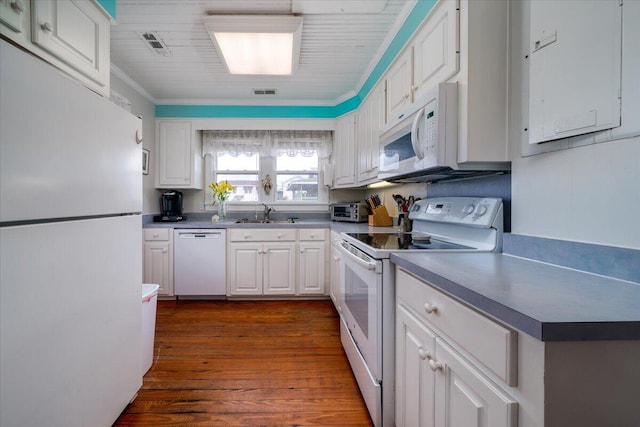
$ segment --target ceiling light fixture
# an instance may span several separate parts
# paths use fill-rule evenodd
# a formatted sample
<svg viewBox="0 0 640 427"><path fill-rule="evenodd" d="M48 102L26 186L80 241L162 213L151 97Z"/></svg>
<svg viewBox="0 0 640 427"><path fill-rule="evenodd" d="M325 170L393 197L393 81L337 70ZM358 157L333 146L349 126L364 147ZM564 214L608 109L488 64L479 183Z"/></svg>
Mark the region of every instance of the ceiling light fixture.
<svg viewBox="0 0 640 427"><path fill-rule="evenodd" d="M204 18L203 22L214 44L223 58L228 70L232 74L271 75L292 75L297 67L300 48L300 43L302 27L302 17L286 15L211 15Z"/></svg>

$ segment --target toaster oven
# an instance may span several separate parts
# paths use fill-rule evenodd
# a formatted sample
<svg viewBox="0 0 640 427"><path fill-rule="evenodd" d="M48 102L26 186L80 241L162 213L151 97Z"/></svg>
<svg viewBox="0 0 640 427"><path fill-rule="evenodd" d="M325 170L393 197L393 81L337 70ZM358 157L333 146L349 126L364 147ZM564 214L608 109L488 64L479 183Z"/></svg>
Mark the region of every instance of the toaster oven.
<svg viewBox="0 0 640 427"><path fill-rule="evenodd" d="M332 221L355 222L357 223L362 222L368 222L368 214L367 205L362 202L340 202L338 203L334 203L330 205L330 213Z"/></svg>

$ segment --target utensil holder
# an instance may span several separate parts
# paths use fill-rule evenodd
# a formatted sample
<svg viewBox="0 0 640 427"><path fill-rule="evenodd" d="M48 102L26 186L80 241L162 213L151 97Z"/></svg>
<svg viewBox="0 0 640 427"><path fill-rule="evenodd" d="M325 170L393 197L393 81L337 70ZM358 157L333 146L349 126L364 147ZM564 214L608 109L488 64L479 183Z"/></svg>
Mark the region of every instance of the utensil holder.
<svg viewBox="0 0 640 427"><path fill-rule="evenodd" d="M369 226L381 227L392 226L393 222L385 206L380 206L373 209L373 214L368 216L368 222Z"/></svg>

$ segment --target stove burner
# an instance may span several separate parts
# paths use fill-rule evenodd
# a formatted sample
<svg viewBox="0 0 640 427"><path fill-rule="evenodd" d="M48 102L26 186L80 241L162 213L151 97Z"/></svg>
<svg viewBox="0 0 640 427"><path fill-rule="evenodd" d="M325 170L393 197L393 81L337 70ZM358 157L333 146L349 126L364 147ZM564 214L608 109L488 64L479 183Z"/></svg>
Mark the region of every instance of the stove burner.
<svg viewBox="0 0 640 427"><path fill-rule="evenodd" d="M474 249L467 246L446 242L423 235L411 233L346 233L350 236L370 246L375 249L388 250L442 250L465 249Z"/></svg>

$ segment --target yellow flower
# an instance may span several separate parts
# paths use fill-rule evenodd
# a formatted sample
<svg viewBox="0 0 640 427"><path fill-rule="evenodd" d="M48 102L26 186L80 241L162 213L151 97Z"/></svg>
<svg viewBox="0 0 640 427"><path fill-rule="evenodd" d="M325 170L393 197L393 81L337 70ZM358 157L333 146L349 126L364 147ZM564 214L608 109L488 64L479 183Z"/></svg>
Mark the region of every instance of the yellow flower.
<svg viewBox="0 0 640 427"><path fill-rule="evenodd" d="M218 183L212 183L208 186L213 192L214 203L216 199L222 202L227 200L229 195L236 190L236 187L230 184L228 180L224 180Z"/></svg>

